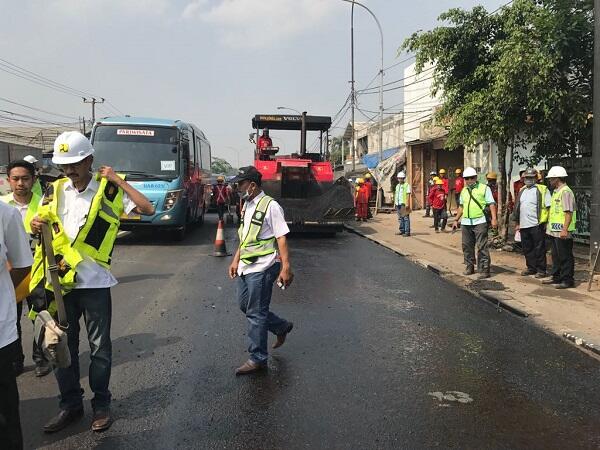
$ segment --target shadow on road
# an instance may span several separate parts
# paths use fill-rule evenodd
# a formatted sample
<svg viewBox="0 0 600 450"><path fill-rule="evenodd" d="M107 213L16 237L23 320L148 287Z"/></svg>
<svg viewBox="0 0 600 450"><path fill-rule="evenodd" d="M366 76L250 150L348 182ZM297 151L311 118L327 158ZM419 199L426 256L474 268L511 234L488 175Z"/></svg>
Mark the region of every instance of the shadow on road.
<svg viewBox="0 0 600 450"><path fill-rule="evenodd" d="M174 273L167 273L163 274L147 274L131 275L120 277L118 279L119 284L123 284L150 279L156 280L161 279L167 279L174 275Z"/></svg>

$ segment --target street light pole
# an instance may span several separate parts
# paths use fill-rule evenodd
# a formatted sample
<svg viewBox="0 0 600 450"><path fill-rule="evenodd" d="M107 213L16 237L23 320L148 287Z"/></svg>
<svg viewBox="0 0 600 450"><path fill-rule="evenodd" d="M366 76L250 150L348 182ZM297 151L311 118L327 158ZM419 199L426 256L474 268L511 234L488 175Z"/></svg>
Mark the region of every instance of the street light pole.
<svg viewBox="0 0 600 450"><path fill-rule="evenodd" d="M374 13L366 6L355 0L341 0L352 4L352 8L356 5L360 6L368 12L372 16L376 23L380 34L381 58L379 95L379 111L380 115L379 132L379 161L383 161L383 119L384 115L383 98L384 59L384 44L383 31L380 22ZM352 55L352 73L353 71L354 60L353 56L354 54L353 47L353 14L352 17L352 31L351 35ZM378 186L377 192L376 207L376 213L381 200L380 195L380 190ZM352 88L352 95L354 95L354 77L353 75ZM354 122L353 124L353 147L354 145ZM354 159L355 155L353 152L353 171L354 169ZM354 101L354 96L352 100Z"/></svg>
<svg viewBox="0 0 600 450"><path fill-rule="evenodd" d="M293 111L299 114L300 116L303 113L295 109L287 107L281 106L279 106L275 109L280 110L288 110Z"/></svg>
<svg viewBox="0 0 600 450"><path fill-rule="evenodd" d="M592 158L592 192L590 214L590 258L591 264L594 264L595 256L600 246L600 140L600 22L600 0L594 0L594 37L593 90L593 127ZM593 272L598 268L592 267Z"/></svg>
<svg viewBox="0 0 600 450"><path fill-rule="evenodd" d="M355 83L354 60L354 8L355 4L352 1L351 12L351 115L352 131L351 135L352 155L352 167L353 173L355 170L356 149L355 146L355 99L356 101L355 92Z"/></svg>

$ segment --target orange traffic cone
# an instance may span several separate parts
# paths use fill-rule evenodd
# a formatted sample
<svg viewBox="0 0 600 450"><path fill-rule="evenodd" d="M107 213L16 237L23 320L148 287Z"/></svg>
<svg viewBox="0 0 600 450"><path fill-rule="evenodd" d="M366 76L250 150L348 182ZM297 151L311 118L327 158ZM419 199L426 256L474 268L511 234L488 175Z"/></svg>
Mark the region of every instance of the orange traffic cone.
<svg viewBox="0 0 600 450"><path fill-rule="evenodd" d="M218 257L222 257L231 255L227 251L224 236L224 224L223 220L219 220L217 230L215 242L214 247L214 251L213 256Z"/></svg>

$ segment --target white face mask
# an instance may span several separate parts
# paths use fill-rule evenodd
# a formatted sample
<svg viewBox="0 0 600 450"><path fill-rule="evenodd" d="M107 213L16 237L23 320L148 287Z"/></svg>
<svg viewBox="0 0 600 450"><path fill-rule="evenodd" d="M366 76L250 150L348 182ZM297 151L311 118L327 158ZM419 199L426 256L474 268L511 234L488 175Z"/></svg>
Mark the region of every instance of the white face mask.
<svg viewBox="0 0 600 450"><path fill-rule="evenodd" d="M241 199L243 200L247 200L252 196L252 192L250 191L250 187L241 195Z"/></svg>

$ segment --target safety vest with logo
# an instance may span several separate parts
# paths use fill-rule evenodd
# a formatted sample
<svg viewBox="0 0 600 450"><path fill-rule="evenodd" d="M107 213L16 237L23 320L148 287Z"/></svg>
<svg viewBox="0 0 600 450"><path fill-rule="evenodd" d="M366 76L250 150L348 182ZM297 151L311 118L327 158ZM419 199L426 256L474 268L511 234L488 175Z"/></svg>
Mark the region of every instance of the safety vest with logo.
<svg viewBox="0 0 600 450"><path fill-rule="evenodd" d="M538 212L538 220L539 224L544 224L548 222L549 213L549 209L545 207L545 201L547 190L547 186L542 184L535 184L538 191L538 197L537 195L538 200L537 204ZM527 186L523 186L519 191L519 199L525 189L527 189Z"/></svg>
<svg viewBox="0 0 600 450"><path fill-rule="evenodd" d="M474 187L470 188L468 185L462 190L460 196L461 196L463 211L463 217L469 219L476 219L485 216L484 209L487 203L486 198L486 191L488 187L486 184L478 183Z"/></svg>
<svg viewBox="0 0 600 450"><path fill-rule="evenodd" d="M24 220L24 226L27 233L31 235L31 221L35 216L37 212L40 203L41 197L34 190L32 193L32 197L28 205L27 211ZM16 204L12 193L0 197L0 201L14 206Z"/></svg>
<svg viewBox="0 0 600 450"><path fill-rule="evenodd" d="M554 191L552 197L549 215L549 231L554 232L558 232L562 231L564 227L565 215L562 204L562 195L567 191L574 195L572 190L566 184L560 188ZM574 208L572 212L572 219L568 229L569 232L575 231L576 227L576 212Z"/></svg>
<svg viewBox="0 0 600 450"><path fill-rule="evenodd" d="M247 264L255 262L259 257L275 253L277 249L275 237L263 239L258 239L261 230L265 219L268 208L273 199L265 195L260 199L252 216L249 228L245 236L243 235L244 231L244 227L245 205L242 213L240 226L238 232L240 243L240 260Z"/></svg>
<svg viewBox="0 0 600 450"><path fill-rule="evenodd" d="M91 203L84 225L80 229L75 239L71 243L58 216L58 197L57 193L64 189L64 185L69 179L58 179L49 187L41 205L38 209L38 217L48 220L53 236L53 247L59 271L59 277L61 285L65 293L76 287L76 267L83 259L82 254L89 256L97 263L103 267L110 268L112 252L119 228L120 222L119 218L123 211L123 191L114 184L109 182L104 178L100 179L99 188ZM31 291L44 279L44 262L42 244L37 244L35 252L30 285ZM52 290L51 286L47 281L45 289Z"/></svg>
<svg viewBox="0 0 600 450"><path fill-rule="evenodd" d="M407 182L403 183L399 183L396 187L395 189L394 202L395 205L407 205L409 184L410 183ZM400 198L400 190L402 186L402 198Z"/></svg>

